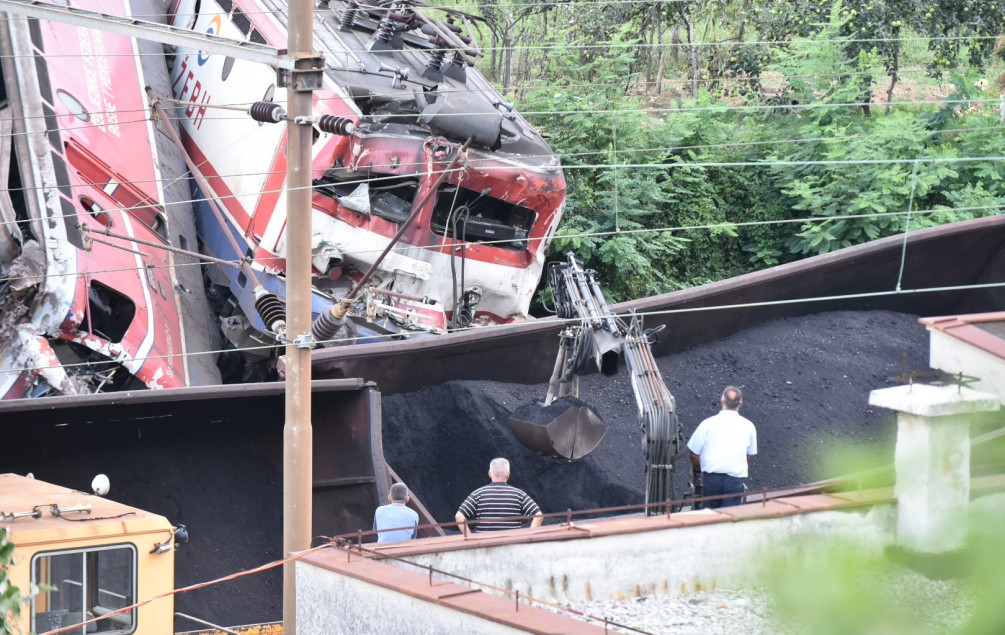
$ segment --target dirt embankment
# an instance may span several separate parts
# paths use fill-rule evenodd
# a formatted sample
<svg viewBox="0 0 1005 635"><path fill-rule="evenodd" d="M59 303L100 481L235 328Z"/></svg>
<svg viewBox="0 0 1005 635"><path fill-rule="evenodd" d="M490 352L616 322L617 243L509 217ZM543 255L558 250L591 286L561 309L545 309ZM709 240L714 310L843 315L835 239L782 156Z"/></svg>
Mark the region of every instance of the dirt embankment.
<svg viewBox="0 0 1005 635"><path fill-rule="evenodd" d="M753 421L759 434L759 454L751 460L749 490L801 484L847 472L842 465L825 468L825 456L839 446L849 445L875 460L892 460L892 442L895 436L894 413L868 406L869 391L893 385L892 378L906 370L916 372L928 370L928 334L913 315L879 312L835 312L785 319L757 326L721 340L657 360L662 376L675 397L686 440L702 419L716 413L721 389L731 383L744 389L743 414ZM457 381L383 399L383 436L386 459L441 523L451 520L460 502L472 489L487 482L487 465L494 456L506 456L512 463L511 483L528 491L546 512L642 503L644 496L644 462L635 400L625 368L612 378L594 373L581 378L581 398L592 405L609 425L606 437L590 456L572 463L541 456L517 443L510 430L507 416L521 404L544 398L547 386L477 381ZM678 495L687 488L688 464L682 456L675 480Z"/></svg>

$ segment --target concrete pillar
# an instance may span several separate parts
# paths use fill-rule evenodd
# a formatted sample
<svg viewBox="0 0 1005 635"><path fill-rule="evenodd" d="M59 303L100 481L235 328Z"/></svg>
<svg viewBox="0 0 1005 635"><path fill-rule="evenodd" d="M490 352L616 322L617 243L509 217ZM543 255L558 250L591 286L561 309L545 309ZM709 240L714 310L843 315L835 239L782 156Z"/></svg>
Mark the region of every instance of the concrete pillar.
<svg viewBox="0 0 1005 635"><path fill-rule="evenodd" d="M971 414L999 410L1000 404L998 396L955 386L935 386L917 384L876 390L870 393L869 404L898 411L898 429L895 456L897 515L897 542L899 547L918 554L939 554L964 548L967 533L966 514L969 502L970 472L969 468L970 454L969 419Z"/></svg>

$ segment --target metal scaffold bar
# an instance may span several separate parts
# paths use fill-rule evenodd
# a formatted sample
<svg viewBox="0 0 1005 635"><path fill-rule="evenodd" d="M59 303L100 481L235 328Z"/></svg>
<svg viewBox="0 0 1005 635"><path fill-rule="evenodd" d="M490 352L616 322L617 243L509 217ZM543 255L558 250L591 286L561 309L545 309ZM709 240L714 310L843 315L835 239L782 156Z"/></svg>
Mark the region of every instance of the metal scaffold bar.
<svg viewBox="0 0 1005 635"><path fill-rule="evenodd" d="M285 69L294 69L297 60L280 49L251 42L243 42L205 33L199 33L163 24L128 17L112 15L70 6L64 6L36 0L0 0L0 12L45 20L49 20L179 47L195 49L211 54L217 54Z"/></svg>

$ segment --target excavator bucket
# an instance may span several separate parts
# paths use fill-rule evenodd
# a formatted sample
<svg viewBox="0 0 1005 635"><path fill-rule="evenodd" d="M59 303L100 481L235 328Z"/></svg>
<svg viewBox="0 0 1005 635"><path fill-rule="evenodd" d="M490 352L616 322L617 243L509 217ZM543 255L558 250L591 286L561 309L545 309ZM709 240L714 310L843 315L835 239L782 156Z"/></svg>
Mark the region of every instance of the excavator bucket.
<svg viewBox="0 0 1005 635"><path fill-rule="evenodd" d="M574 397L561 397L552 402L549 406L543 406L540 402L523 405L511 414L510 423L515 436L525 446L542 454L570 460L574 460L584 457L597 447L606 433L606 425L601 418L589 405Z"/></svg>

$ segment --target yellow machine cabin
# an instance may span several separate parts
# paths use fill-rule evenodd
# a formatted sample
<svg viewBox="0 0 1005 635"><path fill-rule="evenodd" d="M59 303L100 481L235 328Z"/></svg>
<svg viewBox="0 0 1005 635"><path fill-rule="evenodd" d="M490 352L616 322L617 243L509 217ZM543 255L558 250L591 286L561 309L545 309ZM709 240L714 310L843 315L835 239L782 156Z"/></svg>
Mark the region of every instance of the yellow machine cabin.
<svg viewBox="0 0 1005 635"><path fill-rule="evenodd" d="M175 530L165 517L105 499L98 495L65 488L15 474L1 474L0 479L0 523L15 546L15 559L8 571L11 581L26 597L32 584L42 588L22 613L15 630L41 634L81 624L63 632L79 635L86 633L155 635L173 633L173 597L168 596L135 608L125 608L172 591L174 587ZM95 491L107 491L107 480L100 476L95 479Z"/></svg>

